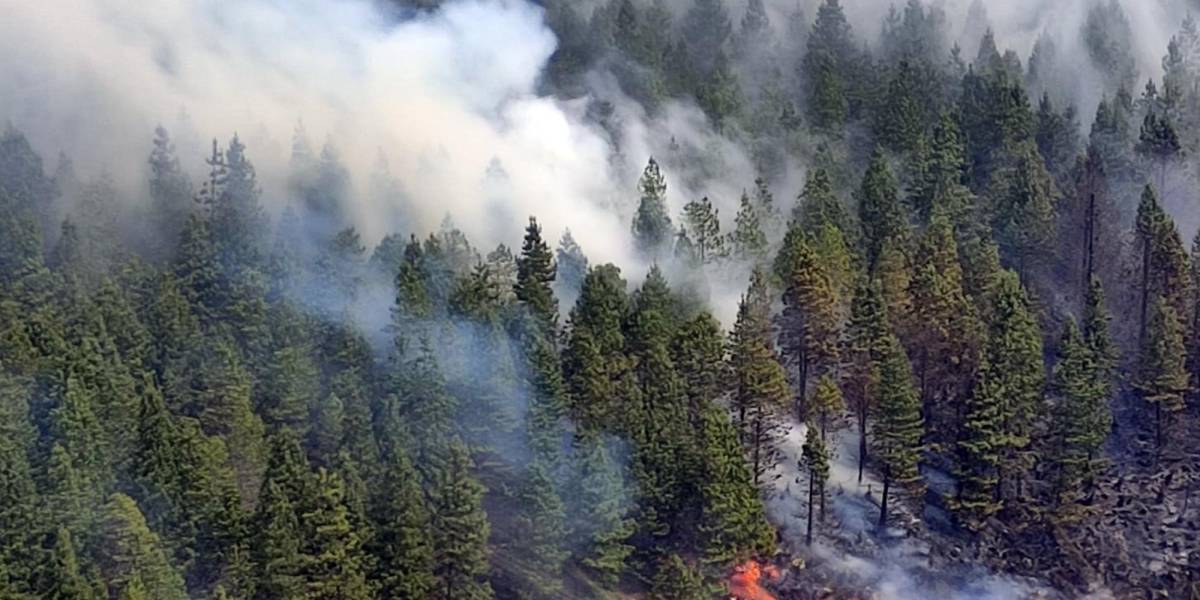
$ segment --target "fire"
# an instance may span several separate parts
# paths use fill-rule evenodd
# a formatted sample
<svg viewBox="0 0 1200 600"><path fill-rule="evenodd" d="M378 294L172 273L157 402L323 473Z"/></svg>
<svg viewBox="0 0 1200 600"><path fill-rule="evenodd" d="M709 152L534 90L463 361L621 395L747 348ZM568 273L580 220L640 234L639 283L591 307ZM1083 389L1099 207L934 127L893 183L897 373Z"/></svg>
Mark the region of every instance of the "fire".
<svg viewBox="0 0 1200 600"><path fill-rule="evenodd" d="M765 573L769 581L779 578L780 574L778 569L772 565L764 566L757 561L750 560L735 567L734 573L729 577L729 589L732 596L738 600L776 600L775 596L760 586L760 580Z"/></svg>

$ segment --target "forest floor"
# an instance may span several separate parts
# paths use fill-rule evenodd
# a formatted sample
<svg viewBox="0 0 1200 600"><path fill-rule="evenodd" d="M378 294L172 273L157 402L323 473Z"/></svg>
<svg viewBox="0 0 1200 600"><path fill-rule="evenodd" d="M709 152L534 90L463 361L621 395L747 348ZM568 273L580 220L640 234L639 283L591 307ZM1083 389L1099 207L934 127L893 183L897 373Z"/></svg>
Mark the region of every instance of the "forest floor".
<svg viewBox="0 0 1200 600"><path fill-rule="evenodd" d="M1044 581L1000 574L981 565L947 557L943 549L962 545L962 541L930 530L914 513L912 502L890 501L889 525L883 533L878 530L880 481L868 469L858 481L858 435L850 429L830 434L834 451L827 491L825 519L817 522L812 547L806 544L808 497L807 476L799 468L806 431L805 425L793 423L782 445L783 458L772 474L775 484L767 503L770 518L779 527L786 564L785 575L777 589L781 600L816 598L879 598L891 600L924 600L932 598L952 600L1011 600L1021 598L1059 598ZM924 502L924 522L950 522L943 509L932 502ZM925 476L934 486L953 483L946 475L928 471Z"/></svg>

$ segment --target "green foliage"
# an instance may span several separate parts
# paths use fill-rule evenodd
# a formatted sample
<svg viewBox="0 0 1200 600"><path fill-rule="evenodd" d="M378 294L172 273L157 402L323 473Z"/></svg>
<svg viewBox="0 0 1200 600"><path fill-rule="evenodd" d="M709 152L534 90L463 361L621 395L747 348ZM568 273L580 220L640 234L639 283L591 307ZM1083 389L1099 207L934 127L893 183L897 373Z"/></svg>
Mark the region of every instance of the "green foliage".
<svg viewBox="0 0 1200 600"><path fill-rule="evenodd" d="M461 442L454 441L449 444L447 459L433 475L428 493L432 516L433 548L433 573L438 580L431 597L441 600L479 600L493 598L492 589L485 576L488 571L488 539L490 526L481 504L485 489L470 472L473 465L465 447Z"/></svg>
<svg viewBox="0 0 1200 600"><path fill-rule="evenodd" d="M671 554L658 563L649 598L656 600L690 600L707 597L711 594L701 573L677 554Z"/></svg>
<svg viewBox="0 0 1200 600"><path fill-rule="evenodd" d="M663 256L673 234L673 229L666 205L666 182L657 162L651 157L638 184L640 196L639 204L633 220L632 232L636 248L646 258L653 259Z"/></svg>
<svg viewBox="0 0 1200 600"><path fill-rule="evenodd" d="M145 592L141 597L168 600L186 600L187 596L182 577L167 560L158 536L149 529L143 516L136 503L128 496L118 493L112 495L104 509L105 513L100 526L98 546L104 549L103 554L95 557L109 588L110 595L135 594L138 587L144 587Z"/></svg>
<svg viewBox="0 0 1200 600"><path fill-rule="evenodd" d="M889 335L883 345L883 352L879 366L878 416L874 431L875 454L883 472L884 492L881 506L880 525L885 525L888 514L887 500L891 486L895 484L913 488L919 487L919 473L917 467L922 448L921 443L924 432L920 401L913 384L912 367L898 339L893 335Z"/></svg>
<svg viewBox="0 0 1200 600"><path fill-rule="evenodd" d="M1144 400L1154 407L1154 422L1157 445L1161 450L1169 423L1165 422L1172 414L1183 410L1185 394L1189 391L1189 379L1185 366L1186 359L1183 329L1175 310L1160 296L1152 304L1147 329L1138 356L1136 376L1134 384Z"/></svg>

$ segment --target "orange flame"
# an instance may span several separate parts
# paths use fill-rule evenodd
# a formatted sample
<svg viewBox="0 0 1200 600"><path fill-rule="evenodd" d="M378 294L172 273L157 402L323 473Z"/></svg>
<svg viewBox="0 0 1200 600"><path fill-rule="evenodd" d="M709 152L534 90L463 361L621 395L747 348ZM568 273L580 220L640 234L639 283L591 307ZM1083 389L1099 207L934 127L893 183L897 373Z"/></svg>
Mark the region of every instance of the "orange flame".
<svg viewBox="0 0 1200 600"><path fill-rule="evenodd" d="M738 600L776 600L775 596L763 588L759 582L764 572L770 581L776 579L780 576L779 570L772 565L764 566L754 560L750 560L735 567L734 573L729 578L729 589L732 596Z"/></svg>

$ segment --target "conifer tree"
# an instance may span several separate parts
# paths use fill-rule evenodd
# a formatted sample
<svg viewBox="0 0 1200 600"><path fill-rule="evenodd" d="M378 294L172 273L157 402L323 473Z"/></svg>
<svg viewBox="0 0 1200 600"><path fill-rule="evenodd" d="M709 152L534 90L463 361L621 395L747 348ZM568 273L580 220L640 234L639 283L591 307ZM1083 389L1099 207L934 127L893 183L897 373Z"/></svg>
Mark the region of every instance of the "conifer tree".
<svg viewBox="0 0 1200 600"><path fill-rule="evenodd" d="M808 394L810 374L824 375L834 368L838 360L838 342L840 327L835 294L824 266L806 239L793 239L793 246L785 250L792 260L784 281L785 290L783 296L784 309L780 317L780 343L784 360L794 369L797 401L796 412L798 418L804 418L808 410L804 405Z"/></svg>
<svg viewBox="0 0 1200 600"><path fill-rule="evenodd" d="M702 449L700 471L702 475L699 493L701 502L698 528L704 560L707 564L722 568L755 555L767 555L773 550L774 532L765 515L765 511L754 484L753 474L746 464L744 452L738 442L738 432L722 409L715 406L705 407L701 417L699 439Z"/></svg>
<svg viewBox="0 0 1200 600"><path fill-rule="evenodd" d="M360 534L353 528L344 500L344 484L339 476L321 468L314 483L314 497L310 498L311 508L300 516L304 534L304 541L301 559L301 570L305 585L304 597L335 600L367 600L374 597L365 577Z"/></svg>
<svg viewBox="0 0 1200 600"><path fill-rule="evenodd" d="M1145 401L1154 407L1154 424L1156 447L1160 452L1163 447L1166 433L1173 415L1184 408L1184 396L1189 388L1189 380L1185 365L1185 353L1183 329L1174 309L1159 296L1152 305L1147 330L1139 351L1135 387Z"/></svg>
<svg viewBox="0 0 1200 600"><path fill-rule="evenodd" d="M96 600L93 588L81 573L75 546L70 533L66 528L60 527L54 535L54 544L51 550L45 570L41 587L41 597L50 600Z"/></svg>
<svg viewBox="0 0 1200 600"><path fill-rule="evenodd" d="M568 228L563 233L556 251L556 271L555 280L556 290L570 306L578 295L588 268L588 260L581 247L575 240Z"/></svg>
<svg viewBox="0 0 1200 600"><path fill-rule="evenodd" d="M687 233L698 254L699 261L703 264L709 264L725 256L726 252L725 238L721 235L718 212L707 197L697 201L692 201L685 205L683 218Z"/></svg>
<svg viewBox="0 0 1200 600"><path fill-rule="evenodd" d="M615 585L633 548L626 541L633 534L634 522L625 516L630 508L630 500L621 468L598 434L585 432L575 443L574 464L567 503L572 515L571 544L577 561L605 585Z"/></svg>
<svg viewBox="0 0 1200 600"><path fill-rule="evenodd" d="M854 76L848 69L853 48L848 21L838 0L826 0L820 6L807 43L807 50L801 69L808 95L809 119L816 130L838 134L849 113L846 78Z"/></svg>
<svg viewBox="0 0 1200 600"><path fill-rule="evenodd" d="M731 244L734 255L739 260L752 262L762 260L765 255L767 246L767 239L763 232L758 209L752 204L748 195L743 191L735 221L736 226L731 235Z"/></svg>
<svg viewBox="0 0 1200 600"><path fill-rule="evenodd" d="M819 379L814 390L810 403L810 407L816 418L822 438L826 436L830 420L837 418L846 408L842 393L837 383L833 377L827 374Z"/></svg>
<svg viewBox="0 0 1200 600"><path fill-rule="evenodd" d="M292 598L303 597L304 589L301 529L294 504L288 499L288 493L280 483L272 479L266 481L258 501L255 517L257 527L251 542L251 555L254 565L255 599L266 600L276 598Z"/></svg>
<svg viewBox="0 0 1200 600"><path fill-rule="evenodd" d="M1182 147L1177 133L1169 118L1153 110L1149 110L1144 118L1135 150L1148 160L1154 163L1158 171L1157 189L1165 194L1166 186L1166 171L1171 162L1177 158L1182 152Z"/></svg>
<svg viewBox="0 0 1200 600"><path fill-rule="evenodd" d="M779 458L778 443L782 427L778 413L784 410L790 393L783 368L774 349L770 319L770 300L764 274L761 269L754 269L749 289L742 297L735 326L731 338L730 359L733 387L731 402L742 442L750 456L754 485L765 485L764 475L773 468Z"/></svg>
<svg viewBox="0 0 1200 600"><path fill-rule="evenodd" d="M488 540L490 526L481 504L485 489L471 473L473 465L464 445L458 441L452 441L449 446L447 459L434 474L428 493L432 515L433 549L433 572L438 581L432 592L432 597L441 600L485 600L493 597L493 591L485 576L488 570Z"/></svg>
<svg viewBox="0 0 1200 600"><path fill-rule="evenodd" d="M1042 158L1033 143L1024 143L1015 150L1012 165L998 170L994 175L990 190L991 202L991 223L1002 252L1016 267L1023 277L1034 267L1039 256L1048 251L1053 229L1058 192Z"/></svg>
<svg viewBox="0 0 1200 600"><path fill-rule="evenodd" d="M119 595L138 582L146 588L144 597L167 600L186 600L187 596L182 578L167 560L160 543L159 537L149 529L143 516L136 503L128 496L118 493L112 495L106 506L100 530L100 547L104 548L103 554L95 557L108 584L110 595Z"/></svg>
<svg viewBox="0 0 1200 600"><path fill-rule="evenodd" d="M567 520L564 504L556 489L555 483L545 465L536 459L528 468L523 487L519 492L520 512L517 516L517 528L521 535L515 554L522 592L534 598L559 598L562 594L563 567L569 553L566 546Z"/></svg>
<svg viewBox="0 0 1200 600"><path fill-rule="evenodd" d="M1107 435L1112 423L1108 405L1107 389L1109 384L1100 365L1074 321L1070 319L1065 328L1058 353L1059 359L1053 370L1052 387L1058 401L1054 413L1054 433L1052 461L1055 469L1055 503L1070 504L1081 497L1084 484L1093 480L1098 470L1097 454Z"/></svg>
<svg viewBox="0 0 1200 600"><path fill-rule="evenodd" d="M638 184L640 199L638 208L633 220L632 231L637 250L646 258L653 259L661 257L673 234L673 229L666 205L666 183L657 162L651 157Z"/></svg>
<svg viewBox="0 0 1200 600"><path fill-rule="evenodd" d="M968 393L978 350L980 334L973 306L964 295L963 275L956 242L948 220L937 215L921 240L915 261L918 267L909 286L912 304L911 325L907 341L910 347L931 444L952 444L959 415L956 409L962 397Z"/></svg>
<svg viewBox="0 0 1200 600"><path fill-rule="evenodd" d="M878 281L862 278L856 290L846 331L846 340L842 353L845 365L845 398L855 416L859 438L858 449L858 470L860 483L868 454L867 423L876 408L876 396L878 392L878 370L885 348L884 343L891 332L882 295L882 290Z"/></svg>
<svg viewBox="0 0 1200 600"><path fill-rule="evenodd" d="M526 315L531 318L540 335L553 339L557 325L558 311L557 301L551 287L555 280L556 268L553 256L548 245L542 238L540 225L531 217L525 233L521 254L517 261L517 274L514 289L517 300L525 307Z"/></svg>
<svg viewBox="0 0 1200 600"><path fill-rule="evenodd" d="M858 193L859 218L863 233L863 240L868 270L873 271L878 261L884 245L890 240L902 240L905 236L907 222L898 198L897 184L884 155L880 149L875 149Z"/></svg>
<svg viewBox="0 0 1200 600"><path fill-rule="evenodd" d="M850 231L850 217L841 202L834 193L832 184L827 170L818 168L809 173L792 216L794 222L799 224L805 232L812 233L826 225L832 224L843 232Z"/></svg>
<svg viewBox="0 0 1200 600"><path fill-rule="evenodd" d="M969 399L959 447L962 454L959 503L968 514L985 517L1000 509L1005 501L1024 499L1023 474L1030 465L1030 445L1035 419L1039 413L1045 379L1042 357L1042 339L1040 330L1030 311L1028 298L1015 273L1009 271L1001 274L996 288L985 345L974 390Z"/></svg>
<svg viewBox="0 0 1200 600"><path fill-rule="evenodd" d="M883 345L883 352L879 368L879 378L880 384L878 398L879 413L874 430L875 455L881 467L883 478L879 528L886 527L890 494L894 486L915 487L919 479L918 465L924 426L920 410L920 402L913 384L912 367L898 339L893 335L889 335Z"/></svg>
<svg viewBox="0 0 1200 600"><path fill-rule="evenodd" d="M678 554L671 554L661 560L657 566L649 597L653 600L689 600L712 596L711 592L705 584L703 576L695 567L690 565Z"/></svg>
<svg viewBox="0 0 1200 600"><path fill-rule="evenodd" d="M570 314L566 347L563 354L563 371L571 403L571 413L581 428L610 428L615 426L628 396L629 361L625 355L625 339L622 326L630 309L625 282L620 276L620 269L610 264L590 268L583 283L578 301Z"/></svg>
<svg viewBox="0 0 1200 600"><path fill-rule="evenodd" d="M388 457L372 517L377 526L376 534L371 541L371 552L376 561L376 571L372 578L381 597L414 600L424 598L431 592L435 582L432 573L432 542L428 513L417 473L403 448L396 448Z"/></svg>
<svg viewBox="0 0 1200 600"><path fill-rule="evenodd" d="M821 508L821 516L823 520L825 501L825 488L829 473L829 452L823 439L823 435L811 420L806 426L806 436L801 459L802 465L809 477L807 508L807 518L806 543L811 546L814 532L814 507L819 501Z"/></svg>
<svg viewBox="0 0 1200 600"><path fill-rule="evenodd" d="M726 350L724 335L719 323L706 311L682 324L676 333L672 348L672 359L682 379L689 404L688 412L690 421L695 424L700 422L700 417L706 408L719 399L727 387L727 378L725 354Z"/></svg>

